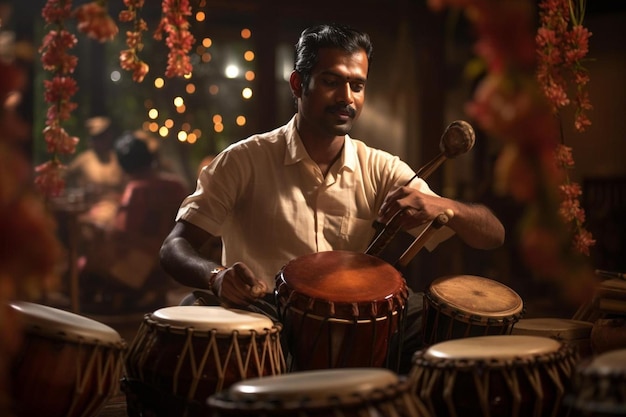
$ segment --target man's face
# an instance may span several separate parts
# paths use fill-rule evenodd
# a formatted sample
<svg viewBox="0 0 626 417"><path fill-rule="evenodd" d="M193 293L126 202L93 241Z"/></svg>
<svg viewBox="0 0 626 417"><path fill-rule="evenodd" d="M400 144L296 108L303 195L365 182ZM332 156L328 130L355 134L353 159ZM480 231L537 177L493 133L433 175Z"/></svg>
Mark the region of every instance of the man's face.
<svg viewBox="0 0 626 417"><path fill-rule="evenodd" d="M355 53L348 53L340 49L332 48L321 48L319 52L319 59L312 72L308 88L304 87L300 93L299 112L304 123L318 134L328 137L342 136L348 133L360 114L364 103L368 68L368 61L366 52L362 50Z"/></svg>

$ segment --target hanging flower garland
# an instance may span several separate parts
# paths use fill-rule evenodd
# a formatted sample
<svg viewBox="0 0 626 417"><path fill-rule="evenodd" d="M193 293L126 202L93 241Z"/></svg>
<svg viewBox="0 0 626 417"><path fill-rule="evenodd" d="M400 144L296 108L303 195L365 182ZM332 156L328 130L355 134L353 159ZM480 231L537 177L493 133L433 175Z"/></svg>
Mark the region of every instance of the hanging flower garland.
<svg viewBox="0 0 626 417"><path fill-rule="evenodd" d="M44 81L44 101L49 104L43 133L51 159L35 167L35 184L44 195L52 197L59 195L65 186L64 173L65 168L60 159L60 155L70 155L75 152L79 139L67 133L63 125L70 117L77 104L71 101L78 90L78 86L72 75L78 63L78 58L69 52L77 43L77 37L67 29L67 21L71 18L76 19L78 30L93 39L103 42L112 40L118 34L118 27L107 11L108 0L96 0L77 7L72 12L72 0L48 0L42 10L42 15L46 23L51 29L45 36L39 49L43 68L52 73L52 78ZM167 77L182 76L191 73L192 69L189 53L195 40L189 29L190 27L187 17L191 15L191 7L188 0L162 0L162 17L154 35L157 40L161 40L166 33L165 43L169 49L167 67L165 73ZM120 65L124 70L131 71L134 82L142 82L149 70L149 65L138 57L143 48L142 35L148 28L146 21L139 16L146 0L123 0L126 7L118 16L119 22L132 22L132 30L126 32L126 43L129 48L120 52Z"/></svg>
<svg viewBox="0 0 626 417"><path fill-rule="evenodd" d="M162 40L165 33L167 36L165 42L169 49L167 68L165 74L167 77L182 76L192 73L192 67L189 54L195 40L189 29L190 26L186 16L192 15L189 0L163 0L162 5L163 15L154 35L155 39Z"/></svg>
<svg viewBox="0 0 626 417"><path fill-rule="evenodd" d="M591 123L586 113L592 109L586 87L589 81L589 73L582 64L588 52L588 43L591 33L582 25L585 11L585 0L542 0L539 4L540 25L536 37L538 60L537 78L544 93L551 104L553 112L561 125L562 121L559 110L571 105L575 106L574 127L577 132L584 132ZM567 223L571 225L574 250L585 255L589 255L589 248L596 243L590 232L584 228L585 213L580 204L581 188L579 184L571 181L568 173L575 165L571 147L565 145L563 130L561 129L561 142L555 151L557 167L564 171L564 182L559 187L561 198L559 213ZM575 95L572 101L568 94L569 84L575 84Z"/></svg>
<svg viewBox="0 0 626 417"><path fill-rule="evenodd" d="M526 207L525 214L519 225L521 255L525 263L536 276L556 282L563 288L566 297L575 304L586 301L592 295L596 280L588 262L573 250L571 234L561 211L561 190L571 196L577 195L576 187L561 187L566 181L566 172L555 163L555 155L559 149L559 122L555 119L551 106L537 80L537 48L534 25L534 3L529 0L429 0L428 5L435 11L448 7L462 10L476 33L475 54L485 62L486 74L478 86L471 101L467 104L466 111L487 134L502 141L503 146L495 167L495 189L511 196ZM579 124L586 125L584 118L578 118Z"/></svg>
<svg viewBox="0 0 626 417"><path fill-rule="evenodd" d="M139 16L144 4L144 0L123 0L127 9L120 12L119 17L120 22L132 22L133 30L126 32L126 43L129 48L120 52L120 66L124 69L133 73L132 77L135 82L141 83L149 71L149 65L139 58L139 53L143 48L143 32L147 31L148 27L146 21Z"/></svg>

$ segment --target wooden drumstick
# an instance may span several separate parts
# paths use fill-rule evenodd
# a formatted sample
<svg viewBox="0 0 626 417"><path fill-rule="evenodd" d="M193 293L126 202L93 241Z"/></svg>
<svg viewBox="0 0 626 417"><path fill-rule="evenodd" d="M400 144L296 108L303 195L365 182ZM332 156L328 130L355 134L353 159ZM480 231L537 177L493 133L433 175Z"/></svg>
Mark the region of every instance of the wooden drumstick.
<svg viewBox="0 0 626 417"><path fill-rule="evenodd" d="M405 252L401 256L397 262L397 265L405 268L418 251L422 249L426 243L435 233L439 229L446 224L454 216L454 212L450 209L446 209L443 213L439 214L422 232L413 242Z"/></svg>

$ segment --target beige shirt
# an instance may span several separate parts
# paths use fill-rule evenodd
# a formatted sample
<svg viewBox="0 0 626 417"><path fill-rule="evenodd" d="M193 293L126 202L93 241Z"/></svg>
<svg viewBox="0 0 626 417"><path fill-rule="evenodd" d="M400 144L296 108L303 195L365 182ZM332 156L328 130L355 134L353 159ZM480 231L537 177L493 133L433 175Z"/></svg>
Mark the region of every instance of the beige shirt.
<svg viewBox="0 0 626 417"><path fill-rule="evenodd" d="M397 157L381 150L374 149L346 135L341 157L324 178L316 163L309 157L297 132L293 117L290 122L274 131L253 136L230 146L216 157L200 174L195 192L184 200L178 212L177 220L183 219L221 238L223 242L222 263L228 266L238 261L244 262L273 289L276 275L288 261L309 253L334 250L365 252L374 235L373 223L387 194L413 177L414 171ZM415 179L410 184L428 193L433 193L422 179ZM450 236L449 229L437 241Z"/></svg>

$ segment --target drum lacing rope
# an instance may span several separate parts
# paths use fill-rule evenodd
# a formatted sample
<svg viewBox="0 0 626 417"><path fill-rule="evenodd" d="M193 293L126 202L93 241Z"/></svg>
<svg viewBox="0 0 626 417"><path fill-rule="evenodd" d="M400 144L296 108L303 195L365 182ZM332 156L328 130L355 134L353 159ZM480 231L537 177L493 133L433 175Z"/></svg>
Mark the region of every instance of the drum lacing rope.
<svg viewBox="0 0 626 417"><path fill-rule="evenodd" d="M95 367L95 374L97 382L97 395L92 395L86 406L82 405L84 408L82 415L87 415L96 412L98 407L102 404L102 400L114 394L117 389L117 385L113 382L121 376L122 371L124 348L122 343L116 355L112 347L104 345L101 341L97 340L93 343L88 343L81 337L79 337L78 346L78 351L75 356L76 362L76 386L72 403L67 415L73 415L75 409L79 404L80 397L85 391L91 381L88 377L93 376ZM85 368L81 370L81 361L87 353L89 358ZM105 393L105 383L108 382L107 389ZM106 353L106 358L103 363L103 357Z"/></svg>

